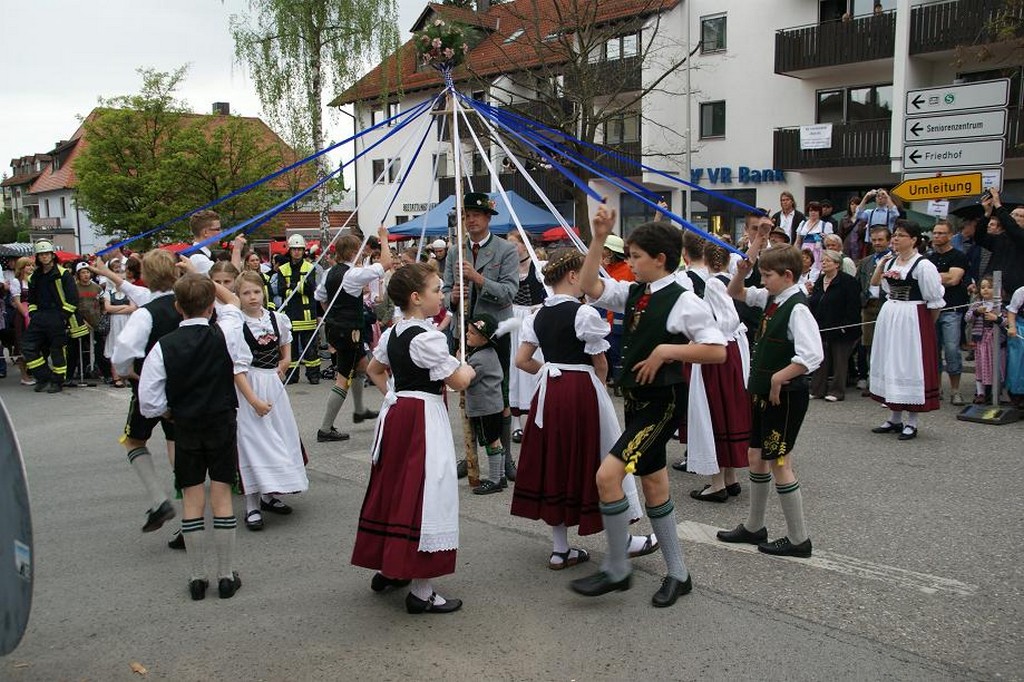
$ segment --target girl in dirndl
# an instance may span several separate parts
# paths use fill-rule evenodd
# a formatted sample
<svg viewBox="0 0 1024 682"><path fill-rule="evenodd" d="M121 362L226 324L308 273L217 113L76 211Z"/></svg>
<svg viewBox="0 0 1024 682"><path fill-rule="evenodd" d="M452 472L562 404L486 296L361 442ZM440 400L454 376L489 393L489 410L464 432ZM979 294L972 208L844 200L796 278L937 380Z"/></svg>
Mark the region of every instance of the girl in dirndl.
<svg viewBox="0 0 1024 682"><path fill-rule="evenodd" d="M553 547L547 567L558 571L590 560L585 549L569 547L566 529L576 525L580 536L603 531L596 477L601 460L621 433L613 405L604 386L608 368L606 355L609 326L595 308L580 303L579 272L585 256L573 248L557 251L544 268L545 283L555 292L545 300L542 309L525 320L516 357L517 367L538 377L538 387L531 401L530 416L525 426L511 510L512 515L544 521L552 528ZM659 547L656 536L622 537L633 557L653 552ZM631 519L640 519L641 511L633 477L627 476L623 487L630 506ZM535 354L539 347L546 362L537 361Z"/></svg>
<svg viewBox="0 0 1024 682"><path fill-rule="evenodd" d="M1001 301L994 298L993 277L986 274L979 282L978 290L979 298L970 305L965 314L965 322L971 331L971 338L975 346L975 374L976 392L974 404L987 404L991 402L994 381L993 340L996 329L1002 330L1006 322ZM1006 339L1002 337L998 354L1000 361L1000 376L1006 377Z"/></svg>
<svg viewBox="0 0 1024 682"><path fill-rule="evenodd" d="M538 311L548 294L538 275L523 236L517 231L511 231L508 236L508 241L516 246L519 260L519 288L513 300L512 308L514 317L520 324L512 328L510 335L510 348L517 349L520 345L520 331L522 324L528 316ZM509 374L509 401L513 422L512 442L522 442L523 432L521 418L529 413L531 400L537 385L537 377L516 367L512 367ZM538 348L535 359L543 364L543 356Z"/></svg>
<svg viewBox="0 0 1024 682"><path fill-rule="evenodd" d="M891 411L890 418L871 430L875 433L896 433L899 440L911 440L918 435L918 413L940 409L938 367L935 322L944 305L944 290L936 266L919 253L917 248L921 232L920 227L912 221L898 221L892 236L893 255L879 260L870 282L871 287L880 286L887 298L878 315L871 351L870 366L870 390L874 399L885 404Z"/></svg>
<svg viewBox="0 0 1024 682"><path fill-rule="evenodd" d="M276 494L295 494L308 490L309 484L305 469L305 457L296 422L283 381L290 362L291 326L288 317L266 309L264 281L260 273L248 270L237 277L235 287L244 319L243 335L253 355L253 360L244 380L235 382L238 394L238 468L245 496L245 526L255 532L263 528L262 511L283 515L291 514L292 508L278 498Z"/></svg>
<svg viewBox="0 0 1024 682"><path fill-rule="evenodd" d="M376 592L412 584L405 601L408 614L453 612L462 606L461 600L441 597L434 590L430 579L454 573L459 532L458 497L455 451L448 414L442 396L446 386L463 391L475 376L472 368L449 355L446 338L430 321L442 304L441 280L428 264L415 263L396 270L388 283L387 294L402 310L402 319L383 333L367 369L367 375L386 396L379 414L374 438L370 478L360 514L351 562L355 565L376 570L370 588ZM394 385L389 389L389 371Z"/></svg>
<svg viewBox="0 0 1024 682"><path fill-rule="evenodd" d="M745 325L741 322L735 306L727 291L729 276L724 274L729 262L728 251L715 244L706 241L704 248L704 263L710 275L706 281L703 298L710 309L718 327L728 341L726 362L722 364L692 365L686 425L689 472L712 475L711 483L689 493L692 498L702 501L721 503L742 492L735 470L747 467L752 423L751 406L746 390L750 364L750 354Z"/></svg>

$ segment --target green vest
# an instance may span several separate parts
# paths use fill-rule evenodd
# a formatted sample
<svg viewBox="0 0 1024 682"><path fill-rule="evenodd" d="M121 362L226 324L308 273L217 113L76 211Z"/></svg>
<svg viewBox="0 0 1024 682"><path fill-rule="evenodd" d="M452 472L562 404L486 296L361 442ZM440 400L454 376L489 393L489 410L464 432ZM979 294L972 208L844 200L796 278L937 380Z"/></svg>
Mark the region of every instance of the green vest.
<svg viewBox="0 0 1024 682"><path fill-rule="evenodd" d="M772 376L781 369L791 364L795 351L794 342L787 337L788 324L793 308L799 303L806 303L806 296L798 291L777 307L771 315L764 314L757 332L751 358L750 376L748 382L748 392L757 395L766 395L770 393ZM768 299L769 308L773 298Z"/></svg>
<svg viewBox="0 0 1024 682"><path fill-rule="evenodd" d="M684 334L670 334L666 329L669 314L684 290L678 283L673 282L652 294L645 309L641 313L635 331L630 329L636 305L645 292L645 285L641 283L634 284L629 291L624 314L624 329L622 347L622 373L618 381L619 385L624 388L634 388L638 386L633 368L636 364L645 360L658 345L664 343L686 344L690 341ZM643 386L667 386L685 382L682 362L665 363L656 374L653 382Z"/></svg>

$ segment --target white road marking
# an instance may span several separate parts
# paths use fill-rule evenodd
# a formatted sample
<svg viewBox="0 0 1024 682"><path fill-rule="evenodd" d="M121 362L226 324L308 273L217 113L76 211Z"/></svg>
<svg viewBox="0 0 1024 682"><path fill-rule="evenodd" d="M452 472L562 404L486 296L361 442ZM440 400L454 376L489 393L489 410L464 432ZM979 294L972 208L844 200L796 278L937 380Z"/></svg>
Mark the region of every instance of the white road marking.
<svg viewBox="0 0 1024 682"><path fill-rule="evenodd" d="M764 555L766 559L782 560L864 579L875 580L899 587L912 589L928 594L943 592L964 596L973 596L979 587L955 580L871 562L825 550L814 549L813 557L807 559L790 557L777 557ZM756 545L725 543L717 540L716 532L721 529L689 520L678 524L678 534L681 540L709 545L726 550L744 553L758 553Z"/></svg>

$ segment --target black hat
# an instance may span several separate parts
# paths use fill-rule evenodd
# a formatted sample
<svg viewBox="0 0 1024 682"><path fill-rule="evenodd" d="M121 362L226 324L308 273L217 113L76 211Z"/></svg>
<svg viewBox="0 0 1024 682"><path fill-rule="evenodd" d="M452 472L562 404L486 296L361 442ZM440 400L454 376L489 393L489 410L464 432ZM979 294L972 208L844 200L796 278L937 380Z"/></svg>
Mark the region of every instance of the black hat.
<svg viewBox="0 0 1024 682"><path fill-rule="evenodd" d="M492 315L485 313L478 313L470 319L469 326L475 329L482 336L487 339L489 343L492 343L498 330L498 323Z"/></svg>
<svg viewBox="0 0 1024 682"><path fill-rule="evenodd" d="M493 216L499 214L494 208L494 203L486 193L476 192L470 192L465 194L463 202L463 207L465 211L474 210L479 211Z"/></svg>

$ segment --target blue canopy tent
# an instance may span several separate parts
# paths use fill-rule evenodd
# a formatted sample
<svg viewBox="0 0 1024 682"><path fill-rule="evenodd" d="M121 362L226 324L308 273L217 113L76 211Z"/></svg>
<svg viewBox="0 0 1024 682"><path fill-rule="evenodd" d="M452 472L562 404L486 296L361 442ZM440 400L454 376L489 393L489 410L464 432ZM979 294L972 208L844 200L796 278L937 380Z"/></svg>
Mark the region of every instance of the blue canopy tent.
<svg viewBox="0 0 1024 682"><path fill-rule="evenodd" d="M426 220L426 236L443 236L449 234L448 213L454 209L455 197L451 195L441 202L433 209L402 224L390 227L388 231L392 235L403 235L415 238L420 236ZM539 234L550 228L559 225L558 219L551 213L530 203L515 192L506 190L509 200L522 226L530 233ZM489 194L499 214L492 217L490 225L491 232L497 234L506 234L515 228L515 224L500 194L495 192Z"/></svg>

